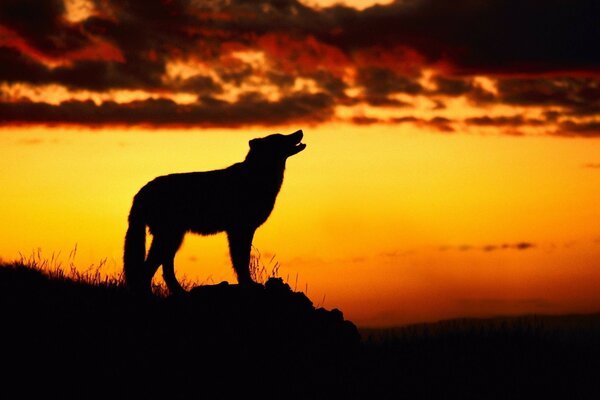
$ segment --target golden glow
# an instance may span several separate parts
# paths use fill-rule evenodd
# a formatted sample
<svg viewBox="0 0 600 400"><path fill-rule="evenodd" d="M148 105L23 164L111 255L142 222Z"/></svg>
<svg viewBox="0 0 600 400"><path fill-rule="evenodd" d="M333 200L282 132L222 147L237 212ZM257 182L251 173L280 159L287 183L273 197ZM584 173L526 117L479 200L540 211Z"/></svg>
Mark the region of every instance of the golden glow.
<svg viewBox="0 0 600 400"><path fill-rule="evenodd" d="M498 95L497 83L494 79L484 76L477 76L473 78L473 80L474 84L480 87L487 92L491 93L495 95Z"/></svg>
<svg viewBox="0 0 600 400"><path fill-rule="evenodd" d="M297 77L295 78L293 87L292 92L302 92L314 94L320 92L320 88L318 86L317 82L313 79Z"/></svg>
<svg viewBox="0 0 600 400"><path fill-rule="evenodd" d="M239 59L240 61L253 67L254 68L261 68L265 64L266 60L265 55L263 51L249 50L245 50L241 51L232 51L230 54L231 57Z"/></svg>
<svg viewBox="0 0 600 400"><path fill-rule="evenodd" d="M432 80L436 74L436 70L427 69L423 69L421 73L421 77L418 79L418 83L425 89L430 91L434 91L438 88L436 83Z"/></svg>
<svg viewBox="0 0 600 400"><path fill-rule="evenodd" d="M278 101L281 97L281 89L267 79L265 72L265 60L264 53L253 51L234 51L228 55L224 61L225 68L233 69L240 68L252 67L254 73L240 82L232 82L224 81L219 75L214 68L196 60L189 60L185 61L181 60L167 62L166 67L166 72L163 78L163 83L180 83L188 79L198 77L204 77L212 79L221 89L219 93L211 94L217 99L229 102L236 102L241 96L251 93L261 93L268 101Z"/></svg>
<svg viewBox="0 0 600 400"><path fill-rule="evenodd" d="M330 7L336 5L342 5L355 8L361 10L376 5L385 5L390 4L395 0L300 0L300 2L308 6L315 7Z"/></svg>
<svg viewBox="0 0 600 400"><path fill-rule="evenodd" d="M205 76L218 79L218 74L210 68L202 63L195 61L172 60L166 62L165 71L165 76L163 76L163 82L167 83L168 82L180 80L185 80L197 76Z"/></svg>
<svg viewBox="0 0 600 400"><path fill-rule="evenodd" d="M64 0L65 14L65 18L68 22L75 23L83 21L91 16L95 15L95 9L92 1L88 0Z"/></svg>
<svg viewBox="0 0 600 400"><path fill-rule="evenodd" d="M141 101L151 99L169 99L179 104L190 104L197 101L197 95L190 93L159 93L140 90L114 89L100 92L87 90L74 90L57 84L39 85L34 85L23 83L10 83L2 82L0 85L0 96L6 101L19 101L23 99L27 99L33 102L44 102L53 105L58 105L63 102L75 100L78 101L92 101L97 105L107 101L112 101L118 103L126 103L134 101Z"/></svg>
<svg viewBox="0 0 600 400"><path fill-rule="evenodd" d="M315 304L342 309L346 317L361 325L384 325L472 315L476 316L530 312L547 313L596 311L600 308L600 231L592 221L600 220L600 174L598 169L582 167L599 161L600 141L538 137L513 137L502 135L440 135L409 124L358 127L346 124L333 124L304 128L307 150L288 160L285 180L272 216L257 232L254 243L266 264L272 253L281 265L280 275L298 290L306 290ZM177 130L40 128L4 128L1 136L0 183L4 191L0 199L0 253L6 261L41 248L45 255L60 252L65 256L77 245L76 264L83 269L107 258L106 273L120 273L123 237L132 196L149 179L167 173L221 168L244 159L249 139L278 131L286 134L299 126L272 129L222 130ZM203 237L188 235L176 261L178 276L205 283L235 280L229 263L225 235ZM515 243L531 243L531 248L516 250Z"/></svg>

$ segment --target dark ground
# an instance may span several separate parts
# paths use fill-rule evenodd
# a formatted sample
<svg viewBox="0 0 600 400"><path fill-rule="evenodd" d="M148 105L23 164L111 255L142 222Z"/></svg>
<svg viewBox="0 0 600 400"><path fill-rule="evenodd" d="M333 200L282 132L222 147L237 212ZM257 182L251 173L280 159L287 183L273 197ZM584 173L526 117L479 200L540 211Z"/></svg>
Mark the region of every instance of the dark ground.
<svg viewBox="0 0 600 400"><path fill-rule="evenodd" d="M196 288L182 298L135 299L121 285L78 282L65 278L50 278L34 269L12 264L0 266L1 353L0 392L13 394L2 398L155 399L231 398L324 399L346 398L369 399L536 399L544 398L600 399L600 315L548 317L534 316L480 320L457 320L385 330L359 330L338 311L315 308L305 294L294 292L282 280L270 279L263 288L246 289L226 284Z"/></svg>

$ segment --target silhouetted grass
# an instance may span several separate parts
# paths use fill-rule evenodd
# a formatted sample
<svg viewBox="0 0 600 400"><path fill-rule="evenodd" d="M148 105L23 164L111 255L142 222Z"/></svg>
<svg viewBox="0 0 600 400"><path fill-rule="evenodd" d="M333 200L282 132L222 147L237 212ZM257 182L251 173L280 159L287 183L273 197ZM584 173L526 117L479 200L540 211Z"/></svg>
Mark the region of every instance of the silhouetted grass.
<svg viewBox="0 0 600 400"><path fill-rule="evenodd" d="M157 296L142 299L132 296L125 288L120 277L106 278L97 267L78 273L67 262L66 267L29 258L26 262L0 264L0 289L2 361L5 367L2 390L7 391L7 385L15 386L20 399L36 395L45 398L231 398L240 396L268 398L445 399L537 399L541 398L596 399L600 393L598 378L600 370L600 315L544 316L539 315L486 319L461 319L386 329L361 329L361 341L353 324L344 320L341 312L315 307L303 293L296 292L280 279L271 277L277 269L263 267L264 289L246 290L234 285L222 284L192 289L190 295L181 297Z"/></svg>
<svg viewBox="0 0 600 400"><path fill-rule="evenodd" d="M5 265L23 266L36 270L54 280L59 280L110 288L124 288L124 278L123 273L113 274L102 273L106 265L106 259L102 259L96 264L92 264L82 271L76 265L75 260L77 252L77 245L69 253L66 260L62 260L60 252L45 256L40 248L33 251L28 255L19 254L18 260ZM279 278L280 265L274 255L265 264L261 252L254 246L251 254L249 268L252 279L256 282L264 285L269 278ZM158 275L152 282L152 293L159 297L167 297L169 293L167 287ZM189 279L185 275L178 278L182 287L187 291L193 288L207 283ZM3 264L0 258L0 267Z"/></svg>
<svg viewBox="0 0 600 400"><path fill-rule="evenodd" d="M15 267L25 267L38 272L53 280L58 281L92 285L101 287L112 288L120 287L124 285L123 274L113 275L101 273L106 265L106 259L101 259L97 264L93 264L82 271L76 266L75 261L77 250L77 245L69 252L66 262L62 260L60 252L54 253L47 257L43 255L40 247L27 256L20 254L18 260L7 265Z"/></svg>

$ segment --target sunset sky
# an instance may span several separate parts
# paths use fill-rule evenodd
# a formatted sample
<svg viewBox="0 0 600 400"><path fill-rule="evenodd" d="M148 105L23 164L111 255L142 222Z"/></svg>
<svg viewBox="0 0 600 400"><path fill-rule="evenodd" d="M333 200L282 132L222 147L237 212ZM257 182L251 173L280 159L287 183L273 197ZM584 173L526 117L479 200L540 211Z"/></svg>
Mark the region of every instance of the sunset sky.
<svg viewBox="0 0 600 400"><path fill-rule="evenodd" d="M132 197L143 184L161 174L222 168L244 159L251 138L303 129L306 150L288 160L284 183L271 218L256 232L254 246L267 267L279 262L279 274L295 289L305 291L316 305L343 310L344 316L361 326L384 326L457 317L536 313L600 312L600 51L600 6L596 0L471 0L323 1L276 0L262 1L222 0L2 0L0 8L0 255L5 262L37 252L65 260L76 246L75 265L82 271L105 260L104 274L120 274L123 242ZM176 260L177 277L199 283L235 282L224 234L211 237L187 236Z"/></svg>

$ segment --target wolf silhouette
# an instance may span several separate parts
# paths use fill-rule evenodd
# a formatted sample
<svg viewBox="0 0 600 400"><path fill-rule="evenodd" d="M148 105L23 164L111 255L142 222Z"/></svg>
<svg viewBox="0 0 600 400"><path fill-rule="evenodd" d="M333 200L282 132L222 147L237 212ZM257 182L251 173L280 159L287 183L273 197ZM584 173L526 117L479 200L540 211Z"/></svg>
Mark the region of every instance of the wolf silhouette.
<svg viewBox="0 0 600 400"><path fill-rule="evenodd" d="M164 280L170 292L175 294L185 292L175 276L174 258L187 232L208 235L226 231L228 239L231 260L239 285L254 285L249 269L251 246L255 230L266 221L272 211L283 181L286 159L305 149L306 145L302 143L303 131L299 130L286 136L278 133L248 141L250 149L245 159L224 169L201 172L178 173L157 177L142 187L134 197L128 219L129 225L125 236L124 253L124 272L126 285L134 291L150 293L151 281L158 268L162 265ZM152 235L152 242L146 256L146 226Z"/></svg>

